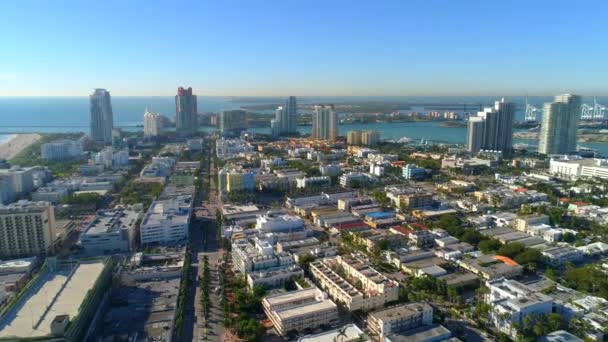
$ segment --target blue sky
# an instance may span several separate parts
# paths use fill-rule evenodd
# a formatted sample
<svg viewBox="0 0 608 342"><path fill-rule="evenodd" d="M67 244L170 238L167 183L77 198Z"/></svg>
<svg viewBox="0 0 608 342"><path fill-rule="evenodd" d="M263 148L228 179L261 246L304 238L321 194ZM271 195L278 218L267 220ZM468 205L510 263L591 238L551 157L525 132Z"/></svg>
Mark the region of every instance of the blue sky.
<svg viewBox="0 0 608 342"><path fill-rule="evenodd" d="M533 95L573 92L588 95L608 95L608 1L456 0L384 1L298 0L100 1L0 1L0 96L85 96L95 87L106 87L115 95L173 95L178 85L191 85L199 95L519 95L526 92Z"/></svg>

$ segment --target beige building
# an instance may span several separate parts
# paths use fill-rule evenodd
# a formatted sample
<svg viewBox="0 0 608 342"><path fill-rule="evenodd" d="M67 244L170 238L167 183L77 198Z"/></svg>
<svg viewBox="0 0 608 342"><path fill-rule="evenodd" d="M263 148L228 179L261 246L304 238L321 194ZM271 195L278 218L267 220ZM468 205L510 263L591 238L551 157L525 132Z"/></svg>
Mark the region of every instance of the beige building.
<svg viewBox="0 0 608 342"><path fill-rule="evenodd" d="M394 301L398 299L398 283L388 278L370 266L368 261L355 255L348 256L339 256L317 260L310 264L310 269L313 276L334 301L343 305L351 311L360 309L367 310L378 308L389 302Z"/></svg>
<svg viewBox="0 0 608 342"><path fill-rule="evenodd" d="M54 209L50 202L32 202L23 200L9 205L0 206L0 258L15 257L20 257L40 255L45 255L53 252L54 229L55 225Z"/></svg>
<svg viewBox="0 0 608 342"><path fill-rule="evenodd" d="M434 201L434 194L427 191L422 188L407 186L391 186L385 188L385 192L393 205L400 209L405 208L410 209L424 207L432 205Z"/></svg>
<svg viewBox="0 0 608 342"><path fill-rule="evenodd" d="M339 322L337 305L326 297L328 295L314 286L285 293L281 293L265 297L262 301L263 306L266 314L278 332L282 335L288 334L291 331L302 331L306 329L314 329L322 325L334 326Z"/></svg>
<svg viewBox="0 0 608 342"><path fill-rule="evenodd" d="M432 324L433 316L433 310L431 306L425 303L410 303L396 306L385 309L372 312L368 317L368 328L376 341L383 341L387 335L398 332L403 332L423 326Z"/></svg>
<svg viewBox="0 0 608 342"><path fill-rule="evenodd" d="M347 132L347 141L348 145L365 146L373 146L377 145L380 139L380 132L372 130L368 130L364 131L355 130Z"/></svg>
<svg viewBox="0 0 608 342"><path fill-rule="evenodd" d="M517 230L523 232L527 232L528 227L536 225L545 224L549 224L549 216L540 214L542 215L530 215L517 218L513 224L513 227Z"/></svg>

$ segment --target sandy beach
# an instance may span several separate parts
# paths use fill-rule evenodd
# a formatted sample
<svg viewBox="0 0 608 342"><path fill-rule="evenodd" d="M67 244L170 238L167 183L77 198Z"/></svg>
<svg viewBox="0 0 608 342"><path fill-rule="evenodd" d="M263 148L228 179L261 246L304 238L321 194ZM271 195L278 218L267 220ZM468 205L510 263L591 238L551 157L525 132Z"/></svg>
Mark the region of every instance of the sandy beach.
<svg viewBox="0 0 608 342"><path fill-rule="evenodd" d="M37 141L42 137L38 134L17 134L9 140L1 144L0 145L0 159L10 159L16 156L21 151Z"/></svg>

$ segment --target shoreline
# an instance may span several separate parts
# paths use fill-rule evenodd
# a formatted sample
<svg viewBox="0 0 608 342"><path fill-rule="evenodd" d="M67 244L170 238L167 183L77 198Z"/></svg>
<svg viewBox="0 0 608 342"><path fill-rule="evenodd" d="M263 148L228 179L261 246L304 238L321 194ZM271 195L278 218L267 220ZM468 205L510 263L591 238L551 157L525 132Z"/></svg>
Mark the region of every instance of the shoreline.
<svg viewBox="0 0 608 342"><path fill-rule="evenodd" d="M577 142L582 143L591 143L608 144L608 134L586 133L577 133ZM517 139L528 140L539 140L539 132L514 132L513 137Z"/></svg>
<svg viewBox="0 0 608 342"><path fill-rule="evenodd" d="M34 133L30 134L17 134L13 135L7 140L1 143L0 144L0 159L10 159L15 157L22 151L42 138L41 134Z"/></svg>

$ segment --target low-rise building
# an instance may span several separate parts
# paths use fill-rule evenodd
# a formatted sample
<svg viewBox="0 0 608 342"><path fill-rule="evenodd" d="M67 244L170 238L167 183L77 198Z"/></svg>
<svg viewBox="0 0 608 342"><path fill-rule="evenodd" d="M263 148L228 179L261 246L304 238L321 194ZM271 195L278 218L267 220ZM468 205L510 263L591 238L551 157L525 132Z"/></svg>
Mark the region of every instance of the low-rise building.
<svg viewBox="0 0 608 342"><path fill-rule="evenodd" d="M132 250L135 245L135 237L137 232L136 225L142 216L142 212L128 209L112 209L98 212L95 218L88 226L81 235L79 243L87 255L126 253Z"/></svg>
<svg viewBox="0 0 608 342"><path fill-rule="evenodd" d="M552 312L553 302L552 298L540 292L536 292L529 287L519 282L503 278L500 278L486 282L489 289L487 296L487 301L491 306L490 318L495 327L501 332L513 337L517 335L517 326L521 327L525 318L529 315L547 314Z"/></svg>
<svg viewBox="0 0 608 342"><path fill-rule="evenodd" d="M312 335L307 335L299 338L297 342L328 342L332 341L349 342L356 342L361 341L365 334L361 329L354 324L348 324L344 326L333 330L327 331Z"/></svg>
<svg viewBox="0 0 608 342"><path fill-rule="evenodd" d="M143 219L140 228L140 241L143 246L152 245L168 245L181 244L185 242L189 234L189 230L192 213L191 203L192 197L187 195L177 197L173 199L161 200L153 202Z"/></svg>
<svg viewBox="0 0 608 342"><path fill-rule="evenodd" d="M261 286L267 289L271 289L284 286L289 281L295 278L299 278L304 276L304 270L298 265L294 264L289 266L283 267L268 268L263 270L248 272L246 277L249 288L252 289L257 286Z"/></svg>
<svg viewBox="0 0 608 342"><path fill-rule="evenodd" d="M320 326L331 326L336 325L339 321L337 305L332 301L328 299L326 294L312 285L311 287L283 293L267 296L261 301L265 312L279 334L285 335L292 331L300 332L306 330L313 330Z"/></svg>
<svg viewBox="0 0 608 342"><path fill-rule="evenodd" d="M411 209L430 206L434 203L434 194L418 187L406 186L391 186L385 188L385 192L393 205L398 208Z"/></svg>
<svg viewBox="0 0 608 342"><path fill-rule="evenodd" d="M313 276L333 300L345 306L351 311L358 310L368 310L381 307L385 304L394 301L398 299L398 283L386 277L381 273L371 267L367 261L355 255L349 256L338 256L314 261L310 265L310 270Z"/></svg>
<svg viewBox="0 0 608 342"><path fill-rule="evenodd" d="M337 176L342 172L341 167L339 164L325 164L319 166L319 170L322 176Z"/></svg>
<svg viewBox="0 0 608 342"><path fill-rule="evenodd" d="M47 160L52 160L57 161L64 160L77 159L82 156L82 146L80 142L71 140L58 140L48 143L42 144L41 149L41 158Z"/></svg>
<svg viewBox="0 0 608 342"><path fill-rule="evenodd" d="M319 176L315 177L307 177L297 178L296 181L296 187L305 189L308 188L318 188L327 187L331 185L331 178L328 176Z"/></svg>
<svg viewBox="0 0 608 342"><path fill-rule="evenodd" d="M427 174L427 170L414 164L406 164L402 169L402 175L404 179L411 180L419 180L425 178Z"/></svg>
<svg viewBox="0 0 608 342"><path fill-rule="evenodd" d="M481 277L486 280L491 280L504 277L508 279L523 274L523 266L508 258L500 256L488 254L489 255L483 255L476 258L471 258L459 260L457 262L459 266Z"/></svg>
<svg viewBox="0 0 608 342"><path fill-rule="evenodd" d="M383 341L389 335L394 333L403 332L424 326L432 324L433 316L433 310L431 306L425 303L412 303L410 304L405 304L385 309L372 312L368 317L368 328L376 340Z"/></svg>
<svg viewBox="0 0 608 342"><path fill-rule="evenodd" d="M547 248L541 251L544 258L547 263L553 266L560 266L564 265L569 262L574 263L581 262L584 256L583 252L573 247L565 245L566 246L558 246Z"/></svg>
<svg viewBox="0 0 608 342"><path fill-rule="evenodd" d="M267 233L270 232L287 232L292 231L299 230L303 229L304 225L303 221L300 217L293 215L286 214L280 211L269 211L263 215L259 215L256 220L256 224L255 227L258 231Z"/></svg>
<svg viewBox="0 0 608 342"><path fill-rule="evenodd" d="M353 172L348 173L344 174L339 178L339 182L340 186L347 188L354 187L363 187L371 183L375 182L376 178L372 175L367 173Z"/></svg>
<svg viewBox="0 0 608 342"><path fill-rule="evenodd" d="M515 229L521 232L527 232L529 226L533 226L543 224L549 224L549 217L546 215L541 214L537 215L529 215L517 218L514 223L513 226Z"/></svg>

